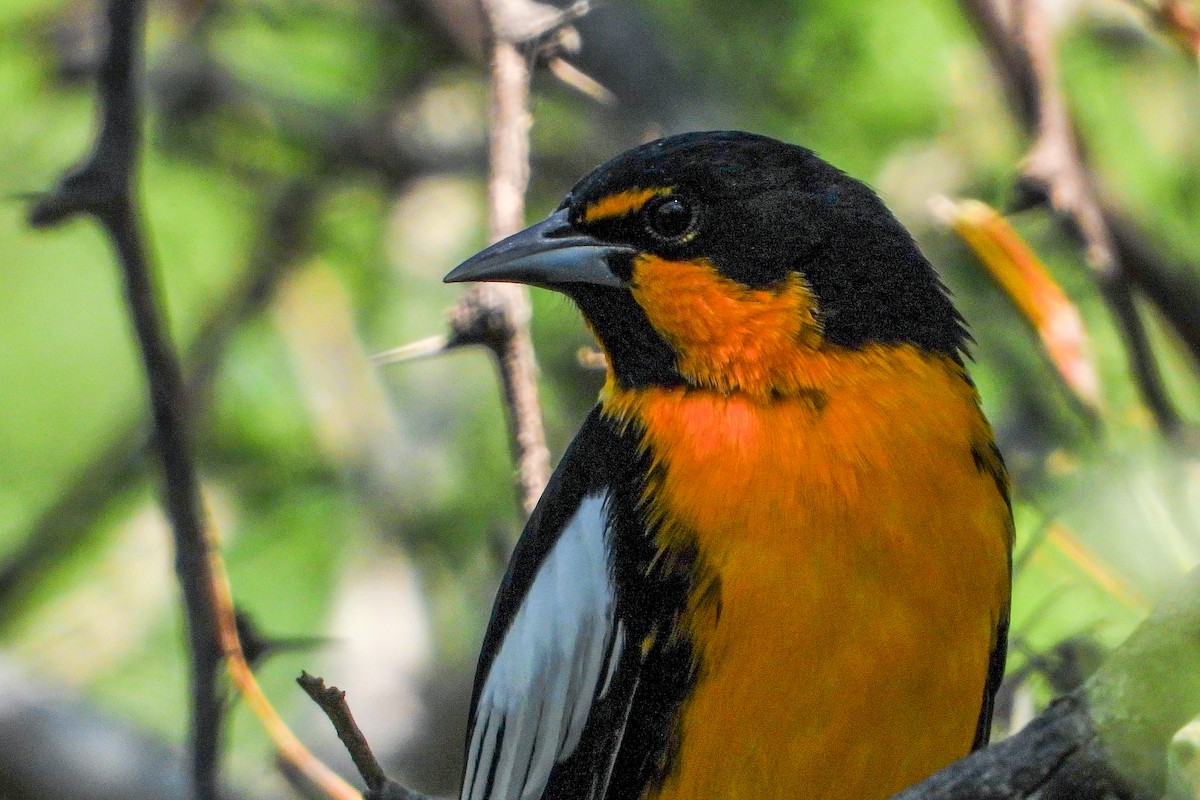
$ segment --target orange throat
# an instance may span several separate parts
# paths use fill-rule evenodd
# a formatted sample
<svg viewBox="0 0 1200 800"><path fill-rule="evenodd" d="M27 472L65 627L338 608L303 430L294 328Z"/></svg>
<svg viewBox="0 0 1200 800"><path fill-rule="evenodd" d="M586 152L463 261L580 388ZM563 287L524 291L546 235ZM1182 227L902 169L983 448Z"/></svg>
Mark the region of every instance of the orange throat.
<svg viewBox="0 0 1200 800"><path fill-rule="evenodd" d="M690 383L724 392L739 391L759 398L803 392L811 382L798 358L820 346L821 338L813 297L798 273L792 273L779 284L769 288L751 289L723 276L707 261L671 261L643 254L635 259L631 292L656 331L669 343L677 358L676 369Z"/></svg>

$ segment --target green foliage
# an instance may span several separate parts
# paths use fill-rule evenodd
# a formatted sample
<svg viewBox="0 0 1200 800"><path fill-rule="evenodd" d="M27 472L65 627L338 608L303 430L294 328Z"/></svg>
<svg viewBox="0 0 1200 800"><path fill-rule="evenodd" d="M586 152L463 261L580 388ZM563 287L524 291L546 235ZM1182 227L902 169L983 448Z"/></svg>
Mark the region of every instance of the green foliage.
<svg viewBox="0 0 1200 800"><path fill-rule="evenodd" d="M519 529L502 408L485 354L464 352L373 372L363 355L443 331L443 311L458 294L437 279L483 240L479 149L484 141L485 91L479 67L461 56L429 20L388 3L270 2L220 3L191 46L207 43L231 96L164 106L171 78L153 79L141 194L175 338L184 349L252 264L270 204L288 178L302 176L320 183L315 215L283 288L304 300L303 313L260 308L229 337L196 430L200 456L239 602L271 634L340 636L326 627L330 608L346 590L341 570L348 552L381 546L414 561L425 583L437 659L472 660L502 551ZM1089 428L1020 319L963 247L933 223L925 205L934 194L966 195L1005 205L1025 146L972 32L953 4L908 0L880 4L836 0L759 6L742 2L646 0L653 36L681 73L679 92L694 125L734 125L803 143L881 191L943 271L976 335L974 376L1016 476L1017 551L1036 547L1016 578L1014 664L1075 634L1095 634L1105 645L1117 644L1171 580L1200 559L1195 464L1166 449L1139 401L1121 341L1076 247L1040 211L1021 214L1015 222L1081 311L1092 339L1108 407L1098 432ZM0 557L26 545L28 532L77 472L144 413L145 398L109 244L88 222L36 234L25 227L23 202L0 201L0 238L5 264L0 309ZM109 580L128 577L128 542L145 520L156 477L115 488L48 573L24 583L1 645L53 680L77 683L110 709L175 739L182 735L186 685L175 591L167 585L165 548L139 562L139 570L159 570L138 614L84 602ZM1104 189L1161 246L1184 264L1199 264L1200 88L1194 64L1126 19L1066 22L1061 38L1063 79ZM0 13L0 196L45 188L85 151L93 131L90 90L60 76L63 54L51 33L72 28L75 3L21 0ZM531 216L545 212L584 169L622 148L661 119L614 120L566 89L538 79ZM536 293L533 329L544 374L542 392L552 450L557 458L590 405L602 377L579 366L575 353L591 341L571 307L559 297ZM346 122L387 123L413 183L340 162L355 145L341 136ZM1200 419L1196 367L1169 332L1152 330L1169 387L1187 418ZM150 67L176 66L189 23L164 5L153 13ZM298 667L326 663L321 652L287 657L267 667L267 690L291 714L302 708L288 682ZM117 644L91 667L63 654L104 630ZM1095 564L1038 537L1056 523L1066 527ZM261 734L241 719L233 737L263 752ZM316 292L307 278L324 269L335 292ZM362 384L374 395L347 399L338 389ZM1117 583L1097 580L1094 564Z"/></svg>

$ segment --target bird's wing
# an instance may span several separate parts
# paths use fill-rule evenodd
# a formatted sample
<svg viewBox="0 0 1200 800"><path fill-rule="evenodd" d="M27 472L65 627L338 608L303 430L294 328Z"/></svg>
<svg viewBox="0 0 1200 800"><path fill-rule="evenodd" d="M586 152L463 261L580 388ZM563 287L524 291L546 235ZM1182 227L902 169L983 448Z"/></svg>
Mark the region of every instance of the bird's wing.
<svg viewBox="0 0 1200 800"><path fill-rule="evenodd" d="M1006 608L996 632L996 640L993 644L990 656L988 673L985 684L983 702L972 747L973 751L987 746L990 738L994 701L1004 675L1006 661L1009 618Z"/></svg>
<svg viewBox="0 0 1200 800"><path fill-rule="evenodd" d="M619 618L610 541L610 494L589 473L581 458L589 454L577 438L533 516L514 555L494 610L477 676L461 800L531 800L561 793L580 798L602 797L636 682L637 667L631 661L633 648L627 647L624 621Z"/></svg>
<svg viewBox="0 0 1200 800"><path fill-rule="evenodd" d="M985 682L982 707L978 719L972 751L985 747L989 743L995 698L1004 676L1006 662L1010 619L1010 607L1007 601L1000 612L989 659L988 673ZM1007 540L1009 579L1011 586L1012 568L1012 550L1015 532L1013 522L1009 479L1002 455L994 442L989 441L986 448L979 451L984 455L976 456L979 468L989 473L997 488L997 498L1003 505L997 514L1004 527L1002 534Z"/></svg>

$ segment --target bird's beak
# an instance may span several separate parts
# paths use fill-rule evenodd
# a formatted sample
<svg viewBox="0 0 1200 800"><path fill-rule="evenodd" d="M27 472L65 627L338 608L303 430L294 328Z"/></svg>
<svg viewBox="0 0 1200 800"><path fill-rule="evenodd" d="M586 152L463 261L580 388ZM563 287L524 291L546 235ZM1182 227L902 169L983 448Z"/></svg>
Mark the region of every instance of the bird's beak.
<svg viewBox="0 0 1200 800"><path fill-rule="evenodd" d="M577 231L568 220L568 211L562 208L544 220L494 244L459 265L444 278L444 282L485 281L517 282L553 289L561 289L568 284L588 284L620 288L626 284L609 266L610 259L635 252L629 247L605 243Z"/></svg>

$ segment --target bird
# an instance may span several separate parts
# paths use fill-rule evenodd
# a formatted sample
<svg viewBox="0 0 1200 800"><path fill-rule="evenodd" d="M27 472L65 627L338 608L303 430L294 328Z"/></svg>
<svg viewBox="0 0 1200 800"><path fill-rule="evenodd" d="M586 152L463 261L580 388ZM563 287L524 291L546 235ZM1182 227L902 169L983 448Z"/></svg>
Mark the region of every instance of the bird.
<svg viewBox="0 0 1200 800"><path fill-rule="evenodd" d="M486 629L472 695L461 800L884 799L987 743L993 699L1004 670L1011 587L1012 513L1005 467L966 365L970 336L936 270L874 191L802 147L742 131L709 131L665 137L624 152L582 178L549 217L479 252L448 274L445 281L513 281L560 292L575 303L608 361L598 402L566 450L516 545Z"/></svg>

